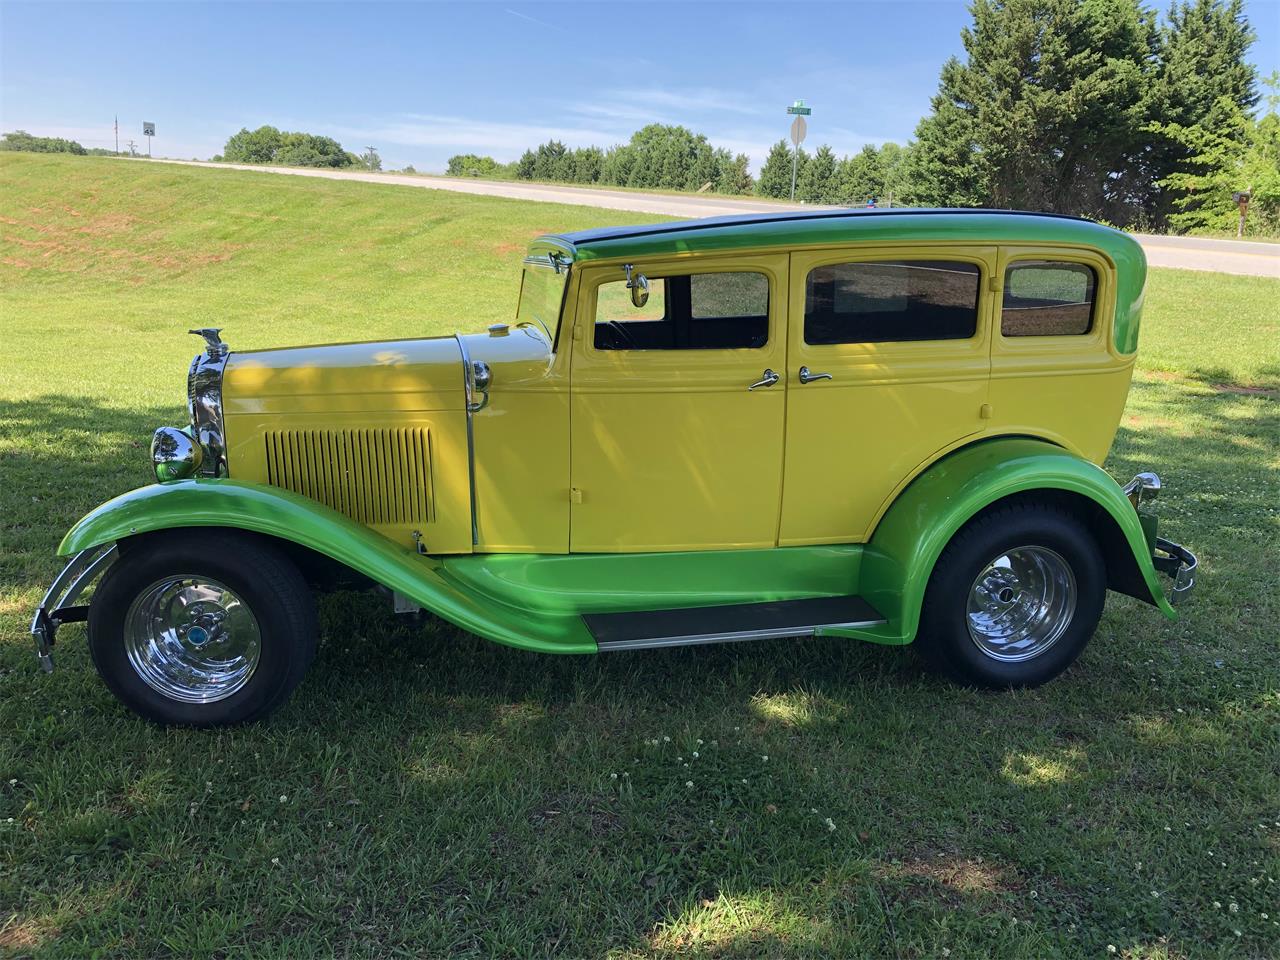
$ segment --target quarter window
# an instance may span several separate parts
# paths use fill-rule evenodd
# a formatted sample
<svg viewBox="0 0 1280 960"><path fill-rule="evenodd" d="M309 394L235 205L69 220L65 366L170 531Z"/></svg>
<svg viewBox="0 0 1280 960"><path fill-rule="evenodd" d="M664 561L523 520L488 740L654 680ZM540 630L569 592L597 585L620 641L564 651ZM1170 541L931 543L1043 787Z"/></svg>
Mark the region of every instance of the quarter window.
<svg viewBox="0 0 1280 960"><path fill-rule="evenodd" d="M765 346L768 336L769 281L767 275L756 272L719 272L702 274L649 278L649 300L642 309L634 307L624 280L607 282L598 287L594 336L596 350L656 350L757 348Z"/></svg>
<svg viewBox="0 0 1280 960"><path fill-rule="evenodd" d="M1019 261L1009 266L1006 271L1001 316L1001 334L1006 337L1078 335L1088 333L1092 325L1096 286L1096 274L1092 268L1084 264L1052 261Z"/></svg>
<svg viewBox="0 0 1280 960"><path fill-rule="evenodd" d="M807 277L804 328L805 343L815 345L961 339L971 338L976 333L980 275L979 266L961 261L923 260L903 261L851 262L817 267Z"/></svg>

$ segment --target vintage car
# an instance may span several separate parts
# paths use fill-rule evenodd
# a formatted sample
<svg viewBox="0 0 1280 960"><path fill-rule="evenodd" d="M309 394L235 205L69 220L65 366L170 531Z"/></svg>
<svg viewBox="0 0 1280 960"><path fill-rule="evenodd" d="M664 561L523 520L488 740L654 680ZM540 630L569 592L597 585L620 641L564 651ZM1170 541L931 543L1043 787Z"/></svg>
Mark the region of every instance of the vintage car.
<svg viewBox="0 0 1280 960"><path fill-rule="evenodd" d="M1123 489L1100 467L1116 433L1132 375L1145 282L1145 255L1130 236L1091 222L1060 216L974 210L791 212L585 231L537 238L525 256L515 320L463 335L234 352L212 328L188 375L189 426L157 430L151 450L157 482L105 503L73 526L58 551L73 558L37 610L32 629L45 668L60 623L87 619L91 658L110 689L138 714L163 722L214 726L263 716L292 693L316 652L318 630L311 589L341 573L385 590L398 611L423 609L472 633L526 650L568 654L813 635L917 647L926 663L964 684L1008 689L1042 684L1072 664L1096 628L1108 588L1144 600L1168 615L1194 585L1196 557L1156 534L1156 519L1141 507L1161 489L1155 474L1141 474ZM75 603L101 573L90 604ZM1174 578L1167 598L1156 572Z"/></svg>

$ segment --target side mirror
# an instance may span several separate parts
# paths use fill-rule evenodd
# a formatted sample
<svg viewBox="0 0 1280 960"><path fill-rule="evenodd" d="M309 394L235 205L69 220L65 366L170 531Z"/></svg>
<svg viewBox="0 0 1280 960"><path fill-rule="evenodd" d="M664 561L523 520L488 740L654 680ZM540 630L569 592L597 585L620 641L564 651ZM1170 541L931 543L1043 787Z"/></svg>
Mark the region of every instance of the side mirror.
<svg viewBox="0 0 1280 960"><path fill-rule="evenodd" d="M631 291L631 301L636 308L641 308L645 306L649 297L649 283L647 279L644 275L637 275L634 280L628 284Z"/></svg>
<svg viewBox="0 0 1280 960"><path fill-rule="evenodd" d="M637 308L641 308L645 306L649 297L649 280L642 274L633 274L633 267L630 263L623 266L627 276L626 288L630 290L631 303Z"/></svg>

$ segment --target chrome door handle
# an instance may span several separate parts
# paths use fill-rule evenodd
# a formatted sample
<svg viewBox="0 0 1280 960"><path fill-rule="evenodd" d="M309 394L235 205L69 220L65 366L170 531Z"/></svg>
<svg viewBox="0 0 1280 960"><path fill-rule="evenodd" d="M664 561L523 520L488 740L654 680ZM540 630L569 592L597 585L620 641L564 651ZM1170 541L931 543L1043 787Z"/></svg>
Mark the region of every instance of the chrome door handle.
<svg viewBox="0 0 1280 960"><path fill-rule="evenodd" d="M828 373L811 373L807 366L801 366L798 373L798 378L801 385L820 380L833 380L832 375Z"/></svg>
<svg viewBox="0 0 1280 960"><path fill-rule="evenodd" d="M754 390L760 387L770 387L778 383L780 378L778 374L771 369L766 368L763 372L762 378L749 386L748 390Z"/></svg>

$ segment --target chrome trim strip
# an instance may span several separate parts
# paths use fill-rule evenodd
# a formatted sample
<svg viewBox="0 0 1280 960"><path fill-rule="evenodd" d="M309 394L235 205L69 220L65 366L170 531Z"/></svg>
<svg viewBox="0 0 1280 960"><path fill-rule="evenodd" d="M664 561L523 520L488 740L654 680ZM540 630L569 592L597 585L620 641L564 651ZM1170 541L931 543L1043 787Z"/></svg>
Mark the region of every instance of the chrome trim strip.
<svg viewBox="0 0 1280 960"><path fill-rule="evenodd" d="M886 623L884 619L745 631L688 635L683 636L597 642L597 650L601 652L641 649L650 649L763 639L816 636L819 631L824 629L869 627Z"/></svg>
<svg viewBox="0 0 1280 960"><path fill-rule="evenodd" d="M55 579L42 600L33 617L30 630L35 643L37 656L44 672L52 672L53 666L51 650L59 624L52 616L57 610L71 605L93 581L103 569L116 559L119 551L115 542L85 549L74 556Z"/></svg>
<svg viewBox="0 0 1280 960"><path fill-rule="evenodd" d="M462 334L456 332L454 337L459 347L463 366L466 424L469 491L470 501L472 546L479 545L475 472L474 414L476 409L474 398L475 393L474 372L467 347Z"/></svg>

